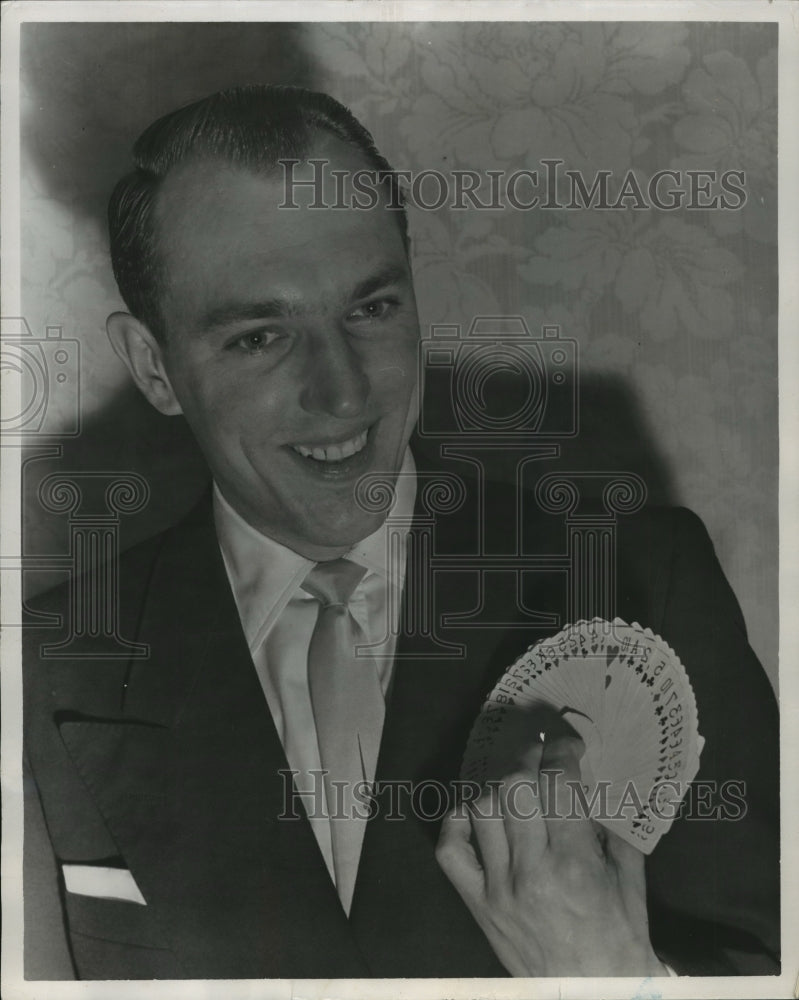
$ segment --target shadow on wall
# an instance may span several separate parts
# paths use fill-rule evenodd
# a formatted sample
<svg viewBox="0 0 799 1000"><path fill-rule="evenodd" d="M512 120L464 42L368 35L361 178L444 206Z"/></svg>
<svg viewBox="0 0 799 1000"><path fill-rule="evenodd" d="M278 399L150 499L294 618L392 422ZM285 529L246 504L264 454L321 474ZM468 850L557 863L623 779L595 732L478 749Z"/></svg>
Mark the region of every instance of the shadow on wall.
<svg viewBox="0 0 799 1000"><path fill-rule="evenodd" d="M152 121L171 110L220 89L245 84L276 82L313 88L317 86L312 62L303 45L302 24L155 23L53 24L23 24L21 46L23 108L22 143L50 195L79 213L100 219L104 230L106 206L113 184L131 168L130 149L134 140Z"/></svg>
<svg viewBox="0 0 799 1000"><path fill-rule="evenodd" d="M572 437L556 438L533 434L519 442L520 448L501 446L515 440L500 433L488 434L479 454L488 479L511 483L515 481L517 463L526 444L531 455L535 445L558 443L558 456L538 459L527 465L522 485L529 490L543 474L559 472L602 473L632 472L642 479L646 487L647 504L672 505L678 502L673 477L630 387L620 376L591 373L582 375L579 391L578 432ZM509 402L515 395L518 402L520 379L498 375L483 388L488 413L493 402L496 416L506 412L517 403ZM452 420L445 411L450 409L449 401L432 393L429 377L426 381L425 408L425 423L430 426L448 426ZM586 499L599 500L602 492L602 479L596 479L593 484L588 479L583 485ZM554 414L551 404L548 409L548 422L554 426L569 426L570 416ZM438 442L435 437L426 437L419 444L432 461Z"/></svg>
<svg viewBox="0 0 799 1000"><path fill-rule="evenodd" d="M525 460L521 486L530 492L543 475L569 473L588 474L579 485L583 501L600 501L606 479L600 473L631 473L642 479L646 489L646 503L654 505L673 505L679 502L669 465L662 455L634 394L622 378L615 375L588 374L582 377L579 393L579 432L572 437L560 438L531 434L518 440L500 433L489 434L476 450L455 437L424 436L413 445L425 453L425 467L449 469L455 473L466 470L461 457L450 467L448 459L439 459L439 445L454 443L460 452L477 457L488 480L515 484L517 464ZM429 378L426 385L424 422L428 426L447 426L450 422L447 413L450 409L449 401L433 394ZM508 400L518 388L518 380L497 375L484 395L490 407L492 394L497 414L508 411ZM555 444L559 447L556 456L533 458L537 447ZM567 421L554 416L550 405L548 413L553 425L568 426Z"/></svg>
<svg viewBox="0 0 799 1000"><path fill-rule="evenodd" d="M193 505L208 483L208 470L183 417L165 417L149 405L132 383L86 420L78 437L60 441L61 453L53 454L45 437L26 449L22 482L24 513L22 551L25 556L35 558L42 568L26 569L23 581L27 599L66 579L64 570L58 568L59 558L70 552L70 520L76 516L100 519L114 515L104 500L105 490L113 483L131 482L131 474L144 480L149 495L138 511L119 515L119 532L122 550L168 527ZM82 497L79 509L62 513L47 509L39 489L47 490L47 477L56 477L47 493L58 501L58 483L74 483ZM70 486L62 488L66 501Z"/></svg>

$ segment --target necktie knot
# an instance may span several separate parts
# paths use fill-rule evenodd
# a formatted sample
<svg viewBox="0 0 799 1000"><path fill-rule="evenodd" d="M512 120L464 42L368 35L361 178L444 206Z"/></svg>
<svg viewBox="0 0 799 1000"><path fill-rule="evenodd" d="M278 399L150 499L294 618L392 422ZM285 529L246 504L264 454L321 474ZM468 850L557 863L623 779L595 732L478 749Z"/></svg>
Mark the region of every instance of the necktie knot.
<svg viewBox="0 0 799 1000"><path fill-rule="evenodd" d="M311 569L302 584L302 589L318 600L323 608L340 606L346 607L359 583L367 572L366 568L343 557L335 560L319 563Z"/></svg>

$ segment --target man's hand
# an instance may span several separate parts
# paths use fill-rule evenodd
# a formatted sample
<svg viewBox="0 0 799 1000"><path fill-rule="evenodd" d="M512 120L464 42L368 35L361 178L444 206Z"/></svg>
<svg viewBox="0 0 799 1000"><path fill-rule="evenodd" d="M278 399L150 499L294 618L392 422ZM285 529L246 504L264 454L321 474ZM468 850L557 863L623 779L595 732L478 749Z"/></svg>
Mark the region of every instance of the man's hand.
<svg viewBox="0 0 799 1000"><path fill-rule="evenodd" d="M513 976L663 976L669 974L652 950L648 931L643 854L614 835L598 829L588 817L567 818L571 808L568 782L580 780L578 751L583 745L575 739L564 738L536 746L525 758L526 769L507 776L498 787L494 785L467 809L463 804L445 819L437 850L439 864L459 892L504 966Z"/></svg>

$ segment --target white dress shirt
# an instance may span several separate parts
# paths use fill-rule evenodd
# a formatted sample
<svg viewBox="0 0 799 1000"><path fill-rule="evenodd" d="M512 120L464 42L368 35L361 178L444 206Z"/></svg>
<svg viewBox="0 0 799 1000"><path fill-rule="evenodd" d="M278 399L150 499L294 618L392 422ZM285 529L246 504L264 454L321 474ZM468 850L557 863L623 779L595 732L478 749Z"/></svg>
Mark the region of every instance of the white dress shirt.
<svg viewBox="0 0 799 1000"><path fill-rule="evenodd" d="M222 555L252 659L290 768L295 771L294 784L302 801L331 876L335 883L330 827L307 675L308 651L317 616L319 603L300 587L315 563L254 529L228 503L214 485L214 517ZM344 555L367 569L348 606L373 650L383 695L387 694L392 674L400 600L405 575L407 528L402 532L399 559L388 559L388 524L384 523ZM406 451L390 517L401 517L407 526L413 513L416 492L415 469L411 453Z"/></svg>

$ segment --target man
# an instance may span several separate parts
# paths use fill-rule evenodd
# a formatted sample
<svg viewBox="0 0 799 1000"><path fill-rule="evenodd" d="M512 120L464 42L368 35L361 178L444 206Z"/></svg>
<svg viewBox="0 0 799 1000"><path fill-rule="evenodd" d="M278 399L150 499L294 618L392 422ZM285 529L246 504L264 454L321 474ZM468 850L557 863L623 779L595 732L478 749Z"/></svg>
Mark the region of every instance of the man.
<svg viewBox="0 0 799 1000"><path fill-rule="evenodd" d="M423 632L407 627L408 612L432 598L436 614L465 609L457 578L427 594L413 558L424 513L422 451L410 443L416 417L419 335L405 225L388 167L359 123L331 98L294 89L253 87L217 94L155 122L136 143L136 172L119 183L110 207L112 259L127 312L109 317L108 335L139 389L162 414L184 414L206 456L214 491L176 528L124 554L121 568L120 627L150 649L147 660L48 661L39 651L53 636L30 630L26 663L26 743L30 766L27 846L29 977L61 946L68 972L80 978L319 978L387 976L666 975L667 965L681 974L777 971L776 716L768 684L747 645L738 609L700 524L684 511L632 518L619 547L620 615L650 626L675 646L689 670L707 743L701 776L745 783L747 812L738 822L680 820L649 860L611 835L600 839L589 819L520 819L505 800L510 781L555 771L549 793L556 801L579 775L579 743L566 737L531 743L522 768L467 811L455 810L439 825L411 794L412 808L393 808L380 790L456 779L466 737L488 687L531 638L529 629L454 628L463 656L440 659ZM477 508L473 497L436 522L436 549L453 555L471 551ZM334 201L350 206L357 176L365 170L384 172L372 207L319 208ZM532 583L527 604L562 619L562 598L550 581ZM385 505L366 503L359 487L378 477L395 490L390 532ZM551 543L557 528L525 507L528 533ZM485 624L509 604L507 594L490 589L483 595ZM371 819L356 787L377 783ZM64 616L66 593L54 592L41 605ZM330 179L315 186L311 160L328 162ZM500 497L484 529L504 531ZM286 164L298 207L287 207Z"/></svg>

